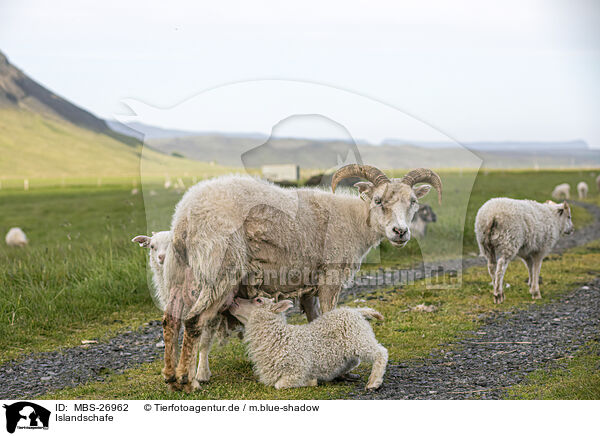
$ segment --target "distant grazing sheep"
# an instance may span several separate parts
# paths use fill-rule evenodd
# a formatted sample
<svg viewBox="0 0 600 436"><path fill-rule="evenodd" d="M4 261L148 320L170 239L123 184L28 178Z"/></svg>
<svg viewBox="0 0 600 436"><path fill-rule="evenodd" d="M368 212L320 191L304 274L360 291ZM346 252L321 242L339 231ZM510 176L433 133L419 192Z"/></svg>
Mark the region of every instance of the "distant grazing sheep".
<svg viewBox="0 0 600 436"><path fill-rule="evenodd" d="M600 191L600 174L598 177L597 175L596 182L596 183L598 191Z"/></svg>
<svg viewBox="0 0 600 436"><path fill-rule="evenodd" d="M140 191L136 188L133 188L131 191L131 195L137 195L139 192Z"/></svg>
<svg viewBox="0 0 600 436"><path fill-rule="evenodd" d="M421 238L425 237L427 229L428 223L436 222L437 218L436 214L430 206L426 204L421 204L418 211L416 212L410 225L410 229L414 236Z"/></svg>
<svg viewBox="0 0 600 436"><path fill-rule="evenodd" d="M384 319L380 313L370 308L339 308L324 314L309 324L301 325L291 325L287 324L283 313L294 305L289 299L274 303L273 299L257 297L252 300L236 298L228 310L245 325L244 341L248 343L248 355L255 365L255 370L261 382L277 389L307 386L316 386L318 380L329 381L347 373L363 361L374 364L366 388L372 390L381 386L387 363L388 352L377 340L370 325L365 318Z"/></svg>
<svg viewBox="0 0 600 436"><path fill-rule="evenodd" d="M542 297L539 288L539 275L543 259L552 249L562 234L570 234L573 230L570 207L567 203L557 204L550 201L544 204L529 200L518 200L507 198L495 198L486 202L478 211L475 223L475 232L481 254L487 258L489 274L492 278L493 291L495 304L504 301L503 284L503 278L509 263L516 256L520 257L528 267L530 292L534 300Z"/></svg>
<svg viewBox="0 0 600 436"><path fill-rule="evenodd" d="M189 189L177 205L172 221L173 241L165 261L165 277L173 303L167 309L164 320L165 355L164 378L173 388L196 389L209 378L207 345L215 329L211 325L230 304L235 295L252 298L264 294L297 297L309 320L317 319L320 311L327 312L335 308L341 288L352 279L366 254L385 238L395 247L404 247L411 238L409 224L419 207L418 201L434 187L441 203L442 181L434 171L422 168L411 170L404 177L390 179L380 170L372 166L352 164L342 167L334 174L331 185L334 192L339 182L349 177L360 177L367 180L356 183L359 196L354 191L336 194L317 188L280 188L268 182L244 176L227 176L201 182ZM195 380L190 380L192 351L201 335L200 353L202 357ZM190 288L198 290L199 297L191 308L177 306ZM172 341L178 337L181 319L184 323L184 335L178 362ZM184 313L180 319L168 313Z"/></svg>
<svg viewBox="0 0 600 436"><path fill-rule="evenodd" d="M552 197L557 200L566 199L568 200L570 197L570 185L566 183L562 183L564 184L560 184L555 187L552 193Z"/></svg>
<svg viewBox="0 0 600 436"><path fill-rule="evenodd" d="M331 186L332 179L333 177L333 173L325 174L321 173L312 176L305 182L304 186L311 187L322 186L327 187ZM353 186L361 180L360 178L356 177L349 177L339 181L338 186L341 187L346 187L348 188Z"/></svg>
<svg viewBox="0 0 600 436"><path fill-rule="evenodd" d="M5 239L7 245L15 247L23 247L27 245L28 241L26 236L22 229L18 227L12 227L7 233Z"/></svg>
<svg viewBox="0 0 600 436"><path fill-rule="evenodd" d="M582 181L578 183L577 188L579 199L583 199L587 198L588 192L588 188L589 190L587 183Z"/></svg>
<svg viewBox="0 0 600 436"><path fill-rule="evenodd" d="M154 293L155 299L159 305L160 309L164 311L167 305L168 299L168 291L165 285L163 266L166 254L172 239L172 235L170 231L162 231L158 232L152 232L152 236L140 235L133 238L132 242L137 243L142 247L149 248L149 263L152 271L154 288Z"/></svg>

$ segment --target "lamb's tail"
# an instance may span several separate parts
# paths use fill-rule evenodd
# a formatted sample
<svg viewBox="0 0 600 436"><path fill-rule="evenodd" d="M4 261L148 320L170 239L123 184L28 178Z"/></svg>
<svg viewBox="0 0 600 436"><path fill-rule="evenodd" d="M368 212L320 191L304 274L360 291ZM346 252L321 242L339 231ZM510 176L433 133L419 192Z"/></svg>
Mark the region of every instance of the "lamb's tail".
<svg viewBox="0 0 600 436"><path fill-rule="evenodd" d="M383 315L377 311L371 308L363 307L365 308L357 308L356 310L366 319L376 319L381 320L385 319Z"/></svg>

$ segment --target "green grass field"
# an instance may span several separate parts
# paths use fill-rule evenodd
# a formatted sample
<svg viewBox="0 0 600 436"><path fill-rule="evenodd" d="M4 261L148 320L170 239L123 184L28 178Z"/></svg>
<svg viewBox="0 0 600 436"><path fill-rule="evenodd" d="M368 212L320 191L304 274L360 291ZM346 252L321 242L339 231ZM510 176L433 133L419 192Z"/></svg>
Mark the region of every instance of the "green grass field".
<svg viewBox="0 0 600 436"><path fill-rule="evenodd" d="M129 241L135 235L146 232L145 204L162 213L150 230L159 230L167 225L170 212L180 195L172 191L167 196L156 186L157 196L131 195L131 183L108 186L47 187L28 191L0 189L0 235L13 226L23 227L31 243L25 250L0 246L0 362L15 358L24 353L80 344L83 339L104 339L120 330L128 330L160 316L150 297L145 267L145 251ZM412 241L403 249L396 249L384 242L379 253L372 254L365 268L416 263L422 260L421 251L430 257L456 257L477 251L473 233L475 211L489 198L502 195L518 198L547 199L552 188L556 183L586 180L593 187L591 172L573 171L501 171L478 174L472 193L461 189L461 176L457 173L442 173L445 190L443 207L434 204L434 196L426 197L439 217L423 244ZM483 269L474 269L463 277L464 286L457 292L430 291L419 282L403 293L381 291L388 302L380 307L389 319L376 327L376 331L395 359L407 359L422 355L440 342L446 341L474 325L472 314L494 309L487 291L489 278ZM206 395L222 398L273 398L275 392L255 382L240 342L233 339L226 347L217 348L212 355L215 379ZM159 374L159 362L129 372L108 385L115 388L104 392L99 386L88 386L64 395L117 398L129 388L129 396L139 398L167 395ZM548 275L550 281L542 290L543 296L551 296L590 277L586 272L598 270L598 253L593 251L544 262L544 280ZM331 385L326 388L308 388L293 394L303 398L328 398L342 396L348 387L344 385ZM405 313L396 317L392 310L423 302L438 304L444 309L432 314ZM515 304L530 304L528 292L524 289L517 295L509 294L507 308ZM592 219L583 209L573 208L576 228L584 225ZM508 277L516 275L525 277L526 270L516 261L509 270ZM468 201L467 216L463 215L455 200L463 198ZM598 202L598 193L592 188L592 201ZM227 381L241 379L243 383Z"/></svg>

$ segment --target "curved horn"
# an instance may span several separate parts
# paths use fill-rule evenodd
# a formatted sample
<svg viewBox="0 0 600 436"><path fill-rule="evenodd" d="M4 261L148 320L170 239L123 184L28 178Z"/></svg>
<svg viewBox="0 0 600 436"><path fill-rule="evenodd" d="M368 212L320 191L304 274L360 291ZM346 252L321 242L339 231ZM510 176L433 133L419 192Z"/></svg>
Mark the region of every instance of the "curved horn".
<svg viewBox="0 0 600 436"><path fill-rule="evenodd" d="M332 178L332 191L335 192L337 185L342 179L350 177L360 177L365 179L377 186L381 185L381 184L390 182L389 178L380 170L375 167L367 165L350 164L338 169L334 174Z"/></svg>
<svg viewBox="0 0 600 436"><path fill-rule="evenodd" d="M423 168L418 168L411 171L404 176L400 181L412 187L417 183L424 182L428 182L435 188L438 193L438 201L441 205L442 195L442 185L441 178L433 171L429 169Z"/></svg>

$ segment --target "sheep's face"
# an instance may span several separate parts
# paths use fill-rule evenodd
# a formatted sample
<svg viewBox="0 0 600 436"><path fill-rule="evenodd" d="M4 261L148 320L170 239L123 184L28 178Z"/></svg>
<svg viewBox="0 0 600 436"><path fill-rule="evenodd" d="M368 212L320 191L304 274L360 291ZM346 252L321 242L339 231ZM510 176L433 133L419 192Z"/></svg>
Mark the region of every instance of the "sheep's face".
<svg viewBox="0 0 600 436"><path fill-rule="evenodd" d="M150 252L149 254L153 262L157 265L162 266L164 262L167 251L172 239L170 231L162 231L160 232L153 232L151 237L143 235L137 236L131 240L137 243L141 246L139 247L149 248Z"/></svg>
<svg viewBox="0 0 600 436"><path fill-rule="evenodd" d="M429 205L423 204L424 205L420 205L420 207L416 215L417 215L425 222L435 222L437 221L437 217L433 210Z"/></svg>
<svg viewBox="0 0 600 436"><path fill-rule="evenodd" d="M258 297L251 300L240 298L235 298L229 308L229 312L245 325L246 325L255 313L279 314L284 312L293 306L293 302L289 300L283 300L275 303L273 299L261 297Z"/></svg>
<svg viewBox="0 0 600 436"><path fill-rule="evenodd" d="M573 233L574 229L573 222L572 224L572 219L570 207L566 201L561 204L553 205L558 213L561 226L562 233L567 235Z"/></svg>
<svg viewBox="0 0 600 436"><path fill-rule="evenodd" d="M376 187L370 182L361 182L354 184L359 190L363 199L369 203L369 217L368 224L375 230L390 241L392 245L403 247L411 238L409 226L415 214L419 209L418 199L424 197L431 189L431 185L422 185L414 188L402 182L398 179L393 179L389 182Z"/></svg>

